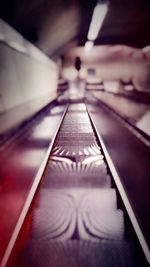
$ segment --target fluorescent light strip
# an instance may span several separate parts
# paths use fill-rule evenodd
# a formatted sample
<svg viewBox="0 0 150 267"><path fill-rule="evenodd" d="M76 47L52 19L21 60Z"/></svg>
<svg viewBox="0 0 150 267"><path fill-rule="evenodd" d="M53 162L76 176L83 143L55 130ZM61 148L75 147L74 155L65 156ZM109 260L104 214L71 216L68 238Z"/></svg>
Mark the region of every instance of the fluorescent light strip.
<svg viewBox="0 0 150 267"><path fill-rule="evenodd" d="M87 52L91 50L94 44L93 41L87 41L85 44L85 51Z"/></svg>
<svg viewBox="0 0 150 267"><path fill-rule="evenodd" d="M142 49L144 51L142 52L146 52L144 53L150 52L150 45L147 46Z"/></svg>
<svg viewBox="0 0 150 267"><path fill-rule="evenodd" d="M108 10L108 7L106 3L105 4L99 3L99 5L98 3L94 9L92 18L89 29L88 34L88 40L92 41L96 39L97 37L104 20L105 17Z"/></svg>

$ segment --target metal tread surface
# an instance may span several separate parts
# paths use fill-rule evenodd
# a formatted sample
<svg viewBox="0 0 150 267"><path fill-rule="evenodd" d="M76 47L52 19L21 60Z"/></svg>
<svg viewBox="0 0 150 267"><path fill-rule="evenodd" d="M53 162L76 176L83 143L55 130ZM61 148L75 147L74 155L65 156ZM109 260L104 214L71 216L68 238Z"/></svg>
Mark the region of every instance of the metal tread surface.
<svg viewBox="0 0 150 267"><path fill-rule="evenodd" d="M38 195L38 200L30 215L31 219L29 235L28 241L15 259L14 263L8 266L18 267L23 266L44 267L48 266L57 267L64 267L70 266L75 267L79 266L84 267L112 267L116 266L123 267L140 267L137 258L135 245L132 239L126 236L126 227L123 210L118 206L117 195L117 191L112 186L112 177L105 158L90 120L85 104L70 104L53 146L42 181L41 188Z"/></svg>

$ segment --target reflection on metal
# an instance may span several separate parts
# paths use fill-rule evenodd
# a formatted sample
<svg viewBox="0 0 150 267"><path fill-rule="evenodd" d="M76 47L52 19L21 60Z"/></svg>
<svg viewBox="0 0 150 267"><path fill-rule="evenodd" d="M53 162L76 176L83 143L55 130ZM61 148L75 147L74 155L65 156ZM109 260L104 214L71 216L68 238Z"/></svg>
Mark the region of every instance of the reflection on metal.
<svg viewBox="0 0 150 267"><path fill-rule="evenodd" d="M123 240L124 230L124 224L123 215L122 211L116 209L116 195L115 190L111 189L85 189L53 190L46 189L41 192L41 199L40 206L36 210L34 214L33 223L33 227L32 238L41 239L41 241L45 239L63 241L76 238L82 240L99 241L97 240L103 238L113 240L119 239Z"/></svg>
<svg viewBox="0 0 150 267"><path fill-rule="evenodd" d="M54 148L53 153L53 155L65 156L86 155L88 156L93 155L97 155L96 152L97 154L96 150L96 146L93 145L95 144L91 144L91 146L83 146L83 142L81 141L77 147L76 145L76 141L72 141L70 145L70 146L66 144L60 146L58 145Z"/></svg>
<svg viewBox="0 0 150 267"><path fill-rule="evenodd" d="M20 165L24 168L34 168L39 166L39 162L40 163L42 158L44 157L45 153L45 149L41 148L36 148L38 149L32 149L27 151L23 151L21 157L19 158L17 154L14 155L12 159L12 163L14 163L14 166L19 164Z"/></svg>
<svg viewBox="0 0 150 267"><path fill-rule="evenodd" d="M52 133L51 133L53 128L55 125L53 127L52 122L52 121L50 117L46 116L48 117L44 118L42 122L39 126L35 127L35 129L34 130L31 138L42 139L40 138L44 139L48 139L51 134L52 136ZM54 124L56 123L54 122L53 122Z"/></svg>
<svg viewBox="0 0 150 267"><path fill-rule="evenodd" d="M69 99L73 101L77 101L85 99L84 98L85 89L84 82L80 82L79 80L79 82L76 86L76 84L72 82L71 84L70 82L69 93ZM79 105L83 105L85 104L81 104ZM81 110L82 112L82 109Z"/></svg>
<svg viewBox="0 0 150 267"><path fill-rule="evenodd" d="M51 115L52 114L56 114L56 115L60 113L61 112L63 112L64 108L64 106L55 106L55 107L51 109L50 114Z"/></svg>

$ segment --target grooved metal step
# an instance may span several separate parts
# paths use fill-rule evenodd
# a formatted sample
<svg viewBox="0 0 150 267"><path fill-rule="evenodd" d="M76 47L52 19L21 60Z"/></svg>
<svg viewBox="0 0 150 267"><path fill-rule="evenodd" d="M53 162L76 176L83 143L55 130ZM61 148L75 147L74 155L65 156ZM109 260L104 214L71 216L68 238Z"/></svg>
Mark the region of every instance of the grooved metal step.
<svg viewBox="0 0 150 267"><path fill-rule="evenodd" d="M25 266L24 263L34 267L48 267L46 266L58 267L137 267L134 249L131 241L127 240L125 232L124 212L118 207L117 200L117 193L115 189L111 187L112 179L106 160L101 148L97 142L97 138L84 104L70 104L68 110L54 144L43 179L39 196L38 202L32 213L32 221L30 237L19 262L20 266Z"/></svg>
<svg viewBox="0 0 150 267"><path fill-rule="evenodd" d="M110 267L114 266L121 267L129 267L138 266L138 263L132 255L136 256L134 250L132 243L123 241L109 241L103 240L100 242L92 242L83 240L77 241L79 240L70 240L63 242L59 242L55 241L53 243L46 239L45 242L41 242L41 240L31 240L26 247L26 256L24 259L24 265L20 266L45 267L78 267Z"/></svg>

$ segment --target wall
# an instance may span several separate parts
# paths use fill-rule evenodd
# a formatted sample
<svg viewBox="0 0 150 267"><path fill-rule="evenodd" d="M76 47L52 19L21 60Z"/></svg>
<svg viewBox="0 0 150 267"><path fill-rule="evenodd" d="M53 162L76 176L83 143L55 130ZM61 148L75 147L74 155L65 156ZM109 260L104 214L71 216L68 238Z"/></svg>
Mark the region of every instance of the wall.
<svg viewBox="0 0 150 267"><path fill-rule="evenodd" d="M56 90L58 74L56 64L37 48L30 43L26 40L16 31L6 23L0 19L0 113L8 112L21 106L29 106L30 102L30 111L24 108L24 113L22 118L25 118L31 115L56 97Z"/></svg>

